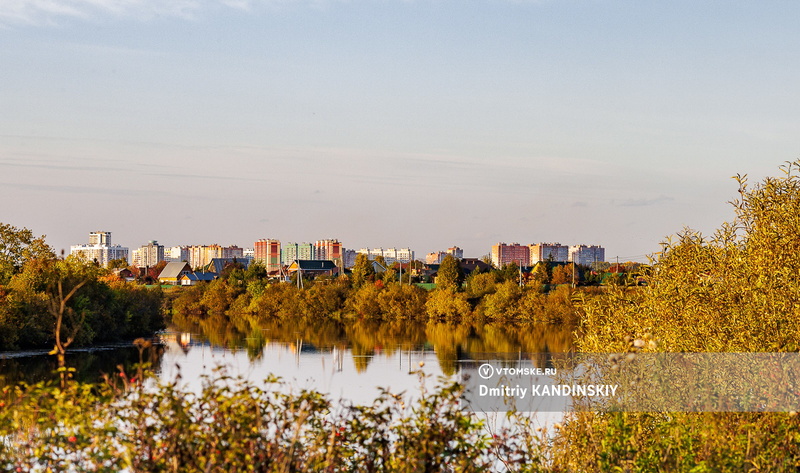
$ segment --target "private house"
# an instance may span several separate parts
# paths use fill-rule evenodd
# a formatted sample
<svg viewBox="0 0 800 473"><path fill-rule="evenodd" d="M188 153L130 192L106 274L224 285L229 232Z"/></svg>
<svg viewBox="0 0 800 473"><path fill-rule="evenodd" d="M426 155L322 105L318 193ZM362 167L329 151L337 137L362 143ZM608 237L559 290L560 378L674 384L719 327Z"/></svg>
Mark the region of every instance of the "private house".
<svg viewBox="0 0 800 473"><path fill-rule="evenodd" d="M193 286L199 283L204 282L208 282L212 281L218 277L218 273L208 272L190 272L182 275L179 279L179 284L182 286Z"/></svg>
<svg viewBox="0 0 800 473"><path fill-rule="evenodd" d="M314 277L322 275L333 275L338 274L338 269L332 260L295 260L287 269L288 274L293 274L299 270L304 276L310 276Z"/></svg>
<svg viewBox="0 0 800 473"><path fill-rule="evenodd" d="M459 264L465 276L467 276L477 269L481 272L486 272L491 269L490 265L481 260L477 258L459 258Z"/></svg>
<svg viewBox="0 0 800 473"><path fill-rule="evenodd" d="M112 271L114 275L123 280L127 282L132 282L136 280L136 277L133 272L126 268L119 268Z"/></svg>
<svg viewBox="0 0 800 473"><path fill-rule="evenodd" d="M161 284L168 284L186 286L192 286L202 282L212 281L218 277L218 273L214 272L196 272L192 271L188 263L184 262L172 262L167 264L157 278Z"/></svg>
<svg viewBox="0 0 800 473"><path fill-rule="evenodd" d="M462 271L465 277L469 276L473 272L477 270L481 272L486 272L491 269L490 265L477 258L463 258L458 260ZM440 264L425 264L420 270L416 270L414 274L425 281L434 281L438 273Z"/></svg>
<svg viewBox="0 0 800 473"><path fill-rule="evenodd" d="M180 277L188 273L192 273L191 267L185 262L169 262L164 268L159 275L158 278L160 284L167 284L178 285Z"/></svg>
<svg viewBox="0 0 800 473"><path fill-rule="evenodd" d="M240 258L213 258L208 265L202 268L203 272L209 272L219 274L228 266L234 264L241 264L243 267L243 269L247 269L251 260Z"/></svg>
<svg viewBox="0 0 800 473"><path fill-rule="evenodd" d="M385 272L389 269L388 268L373 260L372 262L374 273L379 274Z"/></svg>

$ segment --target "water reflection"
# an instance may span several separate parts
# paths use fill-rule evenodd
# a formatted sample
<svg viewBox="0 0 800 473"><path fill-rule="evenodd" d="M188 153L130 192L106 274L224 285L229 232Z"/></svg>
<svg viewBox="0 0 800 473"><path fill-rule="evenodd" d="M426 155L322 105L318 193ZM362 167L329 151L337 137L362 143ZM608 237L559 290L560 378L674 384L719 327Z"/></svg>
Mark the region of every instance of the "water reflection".
<svg viewBox="0 0 800 473"><path fill-rule="evenodd" d="M573 351L573 326L536 323L485 323L480 321L452 322L399 320L393 321L316 319L312 318L270 319L255 326L230 322L221 325L221 320L209 317L196 324L172 327L161 336L162 347L149 351L153 368L164 380L171 381L178 373L177 364L184 379L198 379L218 365L228 365L231 374L263 379L272 372L287 379L314 380L304 387L328 391L338 389L347 397L351 397L349 391L385 386L394 383L404 389L415 389L415 379L397 381L417 369L420 360L427 364L425 371L433 375L456 375L461 365L490 354L494 357L507 356L509 360L529 359L538 367L547 367L550 354ZM104 373L116 374L118 364L128 370L139 361L139 351L131 345L68 351L67 365L76 368L76 379L87 382L99 381ZM55 378L56 360L43 352L0 355L0 386L17 384L22 381L32 383Z"/></svg>
<svg viewBox="0 0 800 473"><path fill-rule="evenodd" d="M429 351L435 354L441 373L452 376L458 372L459 362L471 360L484 353L505 354L513 358L535 354L532 360L536 366L545 367L549 353L573 352L573 326L536 323L487 323L480 321L453 322L400 320L386 321L367 319L345 320L303 318L266 320L257 326L239 327L232 323L222 327L211 317L197 324L173 327L177 332L192 333L198 343L235 350L245 350L251 362L263 359L267 347L274 343L281 344L294 353L337 352L350 352L357 373L363 373L377 356L392 358L399 352Z"/></svg>
<svg viewBox="0 0 800 473"><path fill-rule="evenodd" d="M126 371L130 371L134 365L140 362L140 351L131 343L98 347L84 348L76 348L68 351L66 357L67 366L75 369L74 379L89 383L101 381L103 374L114 374L118 372L118 366L122 366ZM32 352L0 353L0 387L17 385L22 382L30 384L58 379L56 356L49 356L46 351L30 351ZM150 363L156 374L160 373L163 348L156 347L151 350L147 350L142 361Z"/></svg>

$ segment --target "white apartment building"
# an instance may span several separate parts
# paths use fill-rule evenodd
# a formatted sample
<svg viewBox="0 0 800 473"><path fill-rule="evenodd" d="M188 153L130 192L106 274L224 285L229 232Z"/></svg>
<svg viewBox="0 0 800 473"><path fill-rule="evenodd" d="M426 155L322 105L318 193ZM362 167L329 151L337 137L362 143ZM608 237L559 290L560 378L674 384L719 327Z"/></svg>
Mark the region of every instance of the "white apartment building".
<svg viewBox="0 0 800 473"><path fill-rule="evenodd" d="M101 266L107 266L110 261L117 259L124 259L127 263L129 254L129 248L118 245L111 245L111 232L98 232L90 232L89 244L85 245L74 245L70 247L70 255L76 255L88 261L95 261Z"/></svg>
<svg viewBox="0 0 800 473"><path fill-rule="evenodd" d="M530 251L530 264L533 265L541 261L551 260L555 262L565 262L570 261L570 247L556 243L540 243L529 245Z"/></svg>
<svg viewBox="0 0 800 473"><path fill-rule="evenodd" d="M356 253L363 254L367 254L370 260L375 260L378 256L382 256L387 264L391 264L395 262L409 263L414 260L414 252L408 248L390 248L386 249L380 248L374 248L370 249L366 248L362 248Z"/></svg>
<svg viewBox="0 0 800 473"><path fill-rule="evenodd" d="M187 246L176 246L174 247L168 247L164 249L164 260L168 262L180 262L184 261L188 262L189 258L189 250Z"/></svg>
<svg viewBox="0 0 800 473"><path fill-rule="evenodd" d="M603 247L596 245L589 246L585 245L573 245L569 247L569 260L580 265L590 266L592 263L605 261L605 250Z"/></svg>
<svg viewBox="0 0 800 473"><path fill-rule="evenodd" d="M586 245L573 245L569 247L569 260L577 264L580 264L586 266L590 266L594 263L606 260L606 249L601 246L595 245L588 246Z"/></svg>
<svg viewBox="0 0 800 473"><path fill-rule="evenodd" d="M144 245L132 252L132 265L138 267L151 267L156 265L161 261L165 261L165 249L163 245L159 245L157 241L153 240L146 245Z"/></svg>

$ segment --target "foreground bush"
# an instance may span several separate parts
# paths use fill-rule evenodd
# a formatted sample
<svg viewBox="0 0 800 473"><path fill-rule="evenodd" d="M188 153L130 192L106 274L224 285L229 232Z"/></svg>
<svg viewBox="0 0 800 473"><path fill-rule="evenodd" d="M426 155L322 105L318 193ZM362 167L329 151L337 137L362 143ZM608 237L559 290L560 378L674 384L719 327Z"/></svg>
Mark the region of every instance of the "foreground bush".
<svg viewBox="0 0 800 473"><path fill-rule="evenodd" d="M580 351L588 352L625 351L625 336L642 337L648 333L659 341L660 350L674 352L687 351L706 352L800 351L800 190L800 161L783 166L783 175L750 186L744 177L738 177L740 198L733 202L736 219L726 223L710 238L688 229L665 243L664 253L646 275L648 286L643 291L612 290L607 298L595 298L586 306L582 322L583 336L578 341Z"/></svg>
<svg viewBox="0 0 800 473"><path fill-rule="evenodd" d="M265 388L225 376L204 380L202 391L196 395L175 383L148 387L136 379L130 380L123 374L116 393L112 383L99 387L73 384L64 389L37 386L5 392L0 420L0 468L10 471L51 471L312 472L429 472L447 471L470 472L495 471L500 468L512 471L540 471L539 439L527 427L520 432L504 431L491 436L476 417L461 411L457 404L461 388L456 384L444 385L406 405L403 396L383 392L371 405L353 406L332 403L326 396L314 391L287 393L276 383Z"/></svg>
<svg viewBox="0 0 800 473"><path fill-rule="evenodd" d="M654 340L644 349L671 352L776 352L800 350L800 277L800 161L783 165L781 175L750 186L745 177L739 177L739 199L733 202L736 218L709 238L689 229L664 243L664 252L646 275L648 286L637 291L613 287L605 297L592 299L584 308L577 344L581 352L625 352L638 340ZM796 415L773 413L700 413L636 414L611 413L575 415L564 426L555 455L567 469L595 471L797 471L800 466L800 425Z"/></svg>
<svg viewBox="0 0 800 473"><path fill-rule="evenodd" d="M201 392L193 393L175 383L150 386L140 383L137 375L132 380L125 377L101 387L71 383L66 389L37 386L3 391L0 414L0 469L5 471L148 472L555 472L683 471L702 472L795 472L800 461L800 420L795 414L678 414L574 413L548 432L533 427L528 418L514 415L500 418L501 428L483 423L478 416L459 410L460 385L445 384L412 400L384 391L372 404L355 406L331 402L326 396L314 391L286 392L282 384L267 383L266 388L225 376L204 380Z"/></svg>

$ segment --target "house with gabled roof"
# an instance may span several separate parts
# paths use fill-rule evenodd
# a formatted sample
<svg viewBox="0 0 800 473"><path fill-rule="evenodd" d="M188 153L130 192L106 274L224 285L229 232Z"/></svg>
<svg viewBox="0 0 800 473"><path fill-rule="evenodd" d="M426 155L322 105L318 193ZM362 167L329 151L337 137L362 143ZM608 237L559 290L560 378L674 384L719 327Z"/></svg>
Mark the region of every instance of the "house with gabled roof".
<svg viewBox="0 0 800 473"><path fill-rule="evenodd" d="M333 275L338 274L338 268L332 260L296 260L287 268L287 272L290 274L300 271L305 276Z"/></svg>
<svg viewBox="0 0 800 473"><path fill-rule="evenodd" d="M241 264L245 270L249 266L250 260L242 258L233 258L212 258L209 264L202 268L204 272L212 272L217 274L221 274L224 268L232 264Z"/></svg>
<svg viewBox="0 0 800 473"><path fill-rule="evenodd" d="M188 273L192 273L191 267L185 262L169 262L159 274L158 279L161 284L170 284L177 285L181 276Z"/></svg>
<svg viewBox="0 0 800 473"><path fill-rule="evenodd" d="M192 286L196 285L201 282L208 282L212 281L218 277L218 273L208 272L194 272L183 274L179 279L179 284L183 286Z"/></svg>

